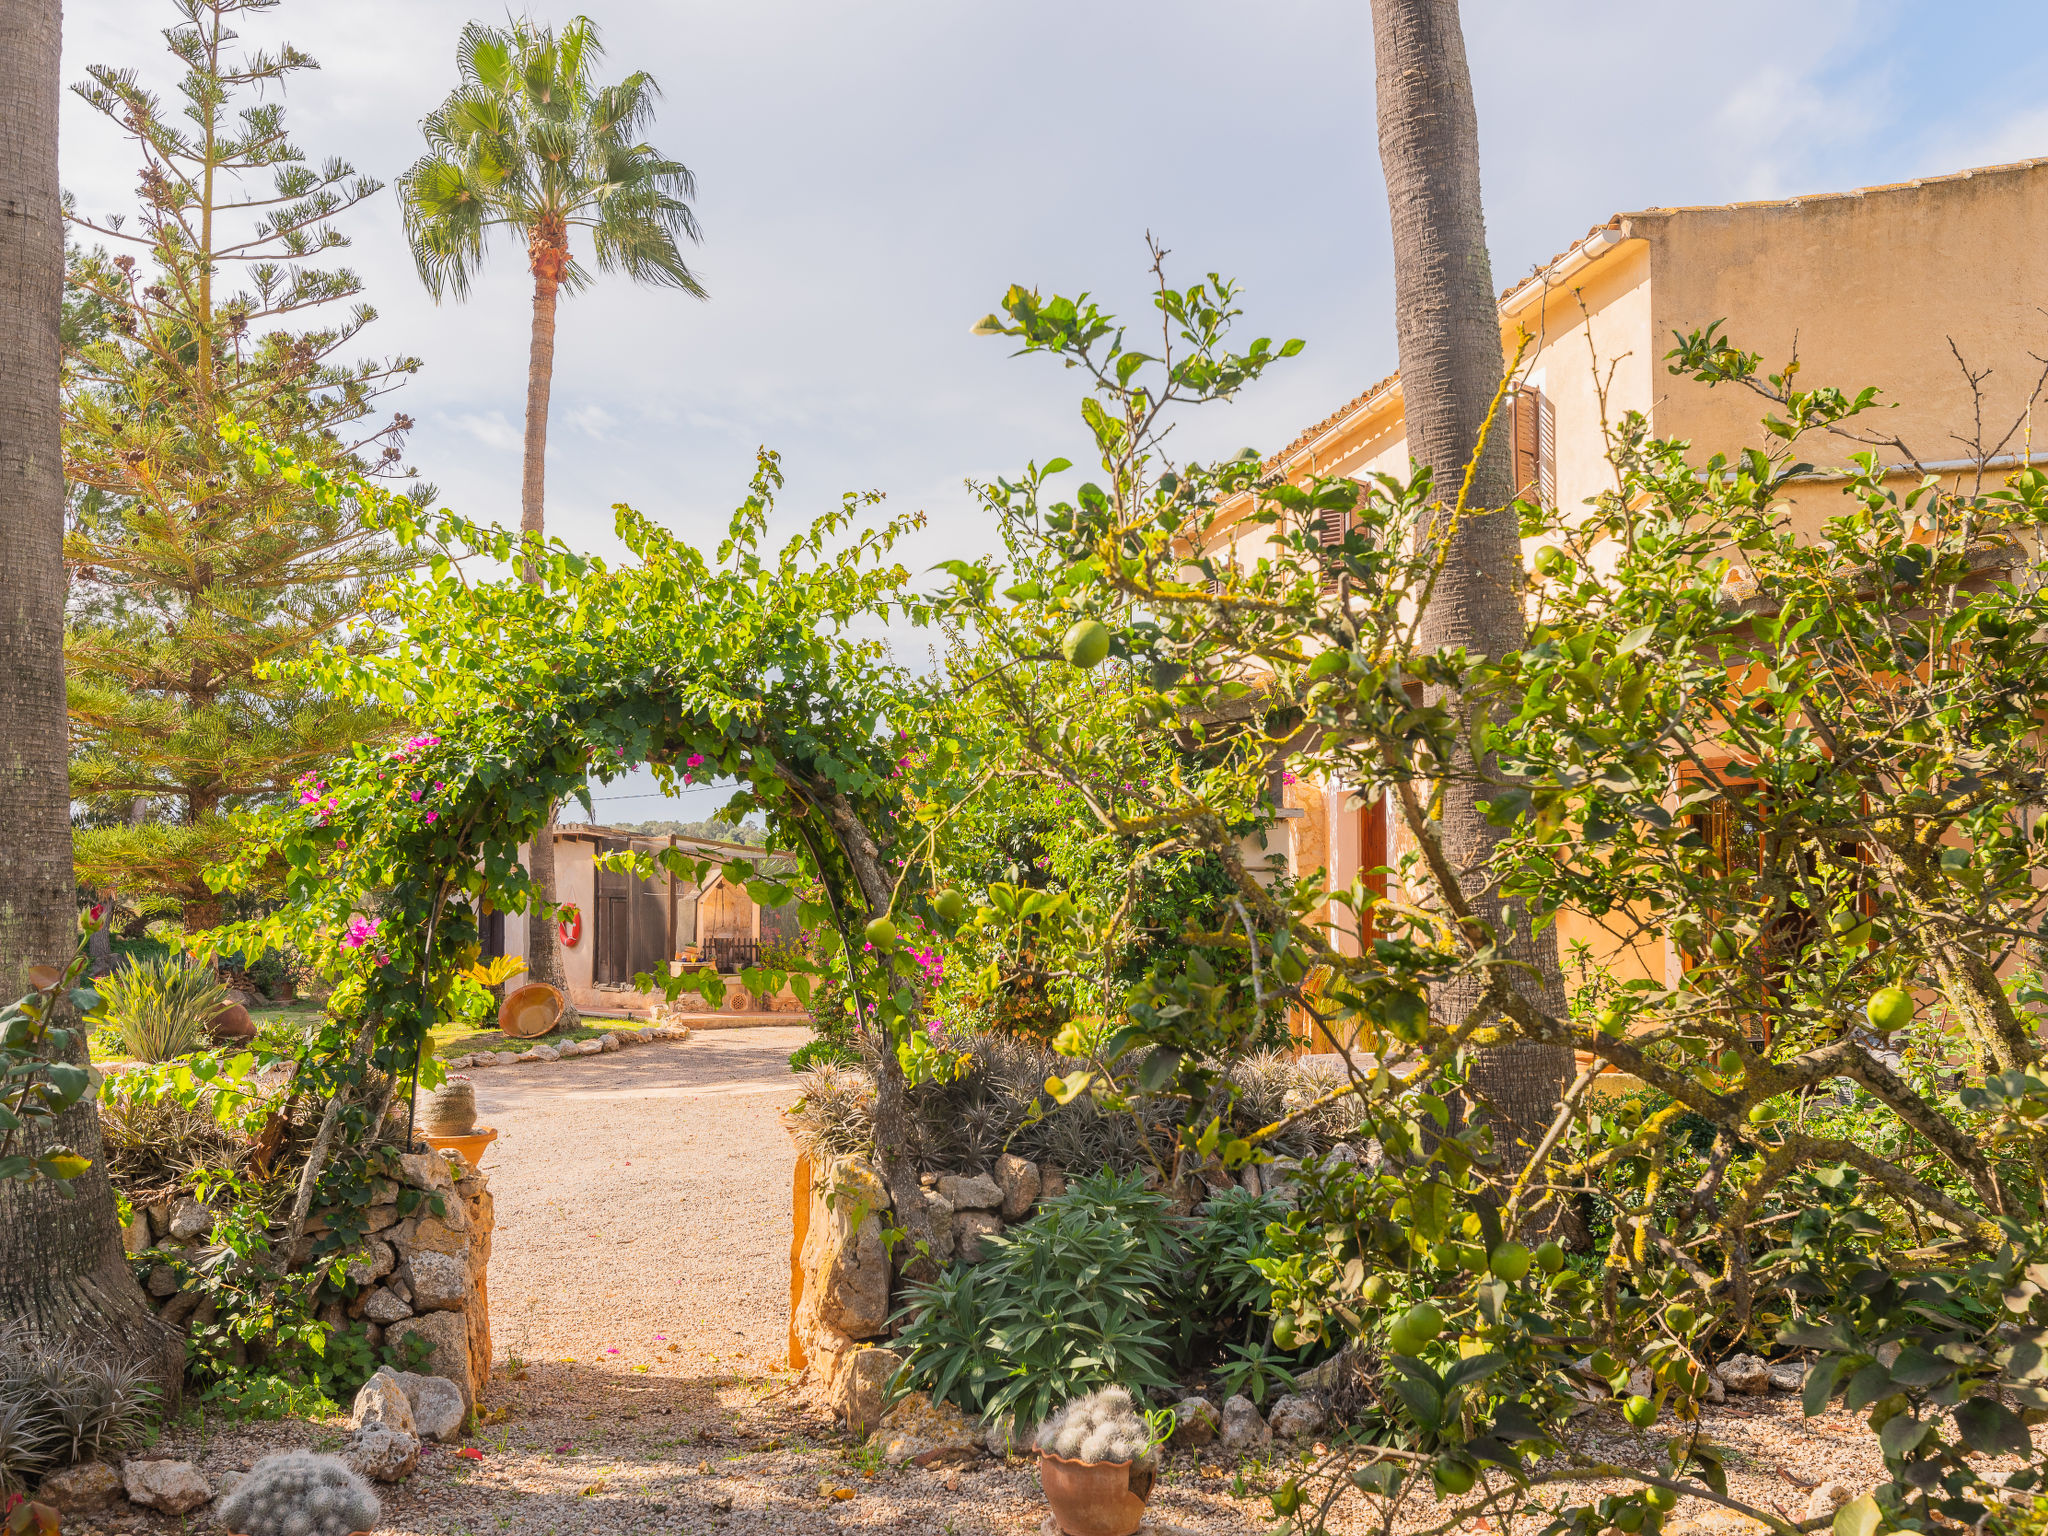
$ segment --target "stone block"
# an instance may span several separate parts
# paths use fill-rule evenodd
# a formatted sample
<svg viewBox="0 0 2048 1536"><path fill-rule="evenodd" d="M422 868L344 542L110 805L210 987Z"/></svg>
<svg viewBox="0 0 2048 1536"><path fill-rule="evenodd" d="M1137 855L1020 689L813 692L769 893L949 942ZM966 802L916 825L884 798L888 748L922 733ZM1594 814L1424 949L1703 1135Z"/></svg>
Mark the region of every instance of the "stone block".
<svg viewBox="0 0 2048 1536"><path fill-rule="evenodd" d="M417 1336L433 1347L420 1372L448 1379L461 1393L465 1410L474 1409L475 1387L466 1320L461 1312L439 1311L389 1324L386 1330L387 1345L405 1359L406 1341Z"/></svg>
<svg viewBox="0 0 2048 1536"><path fill-rule="evenodd" d="M862 1439L881 1424L887 1389L903 1366L903 1357L886 1348L870 1347L853 1350L838 1373L832 1403L835 1413L844 1417L851 1432Z"/></svg>
<svg viewBox="0 0 2048 1536"><path fill-rule="evenodd" d="M1771 1378L1769 1366L1760 1357L1747 1353L1734 1355L1714 1369L1728 1391L1744 1395L1765 1395L1771 1390Z"/></svg>
<svg viewBox="0 0 2048 1536"><path fill-rule="evenodd" d="M215 1219L215 1213L197 1200L188 1197L178 1201L169 1223L168 1236L183 1241L205 1238L211 1233Z"/></svg>
<svg viewBox="0 0 2048 1536"><path fill-rule="evenodd" d="M150 1270L145 1285L150 1296L160 1299L170 1298L179 1291L179 1281L175 1270L169 1264L156 1264Z"/></svg>
<svg viewBox="0 0 2048 1536"><path fill-rule="evenodd" d="M392 1273L396 1263L395 1252L388 1243L373 1239L360 1251L350 1256L346 1262L345 1273L349 1282L361 1286L370 1285Z"/></svg>
<svg viewBox="0 0 2048 1536"><path fill-rule="evenodd" d="M813 1189L809 1226L799 1260L805 1273L804 1300L817 1319L855 1339L873 1337L886 1329L889 1310L890 1262L881 1237L880 1212L889 1206L888 1194L872 1169L863 1159L848 1157L834 1160Z"/></svg>
<svg viewBox="0 0 2048 1536"><path fill-rule="evenodd" d="M389 1324L401 1321L412 1315L411 1308L388 1289L379 1287L368 1292L362 1307L361 1315L378 1324Z"/></svg>
<svg viewBox="0 0 2048 1536"><path fill-rule="evenodd" d="M464 1261L434 1250L417 1248L408 1255L404 1268L404 1278L411 1292L413 1309L419 1312L457 1309L466 1304L470 1288L469 1268Z"/></svg>
<svg viewBox="0 0 2048 1536"><path fill-rule="evenodd" d="M958 1211L999 1209L1003 1202L1003 1192L993 1179L984 1174L970 1175L942 1175L938 1182L938 1193Z"/></svg>
<svg viewBox="0 0 2048 1536"><path fill-rule="evenodd" d="M466 1416L461 1394L450 1381L440 1377L400 1371L395 1378L410 1403L415 1423L415 1432L421 1437L443 1442L459 1438Z"/></svg>
<svg viewBox="0 0 2048 1536"><path fill-rule="evenodd" d="M623 1046L619 1036L614 1033L607 1033L599 1039L598 1043L602 1052L611 1053L619 1051Z"/></svg>
<svg viewBox="0 0 2048 1536"><path fill-rule="evenodd" d="M1037 1164L1027 1159L1007 1153L998 1157L994 1166L994 1178L1002 1193L1000 1214L1005 1221L1016 1221L1026 1214L1039 1197L1042 1180Z"/></svg>
<svg viewBox="0 0 2048 1536"><path fill-rule="evenodd" d="M956 1256L964 1263L977 1264L994 1251L983 1243L986 1238L1000 1235L1004 1229L1004 1222L993 1211L982 1209L960 1211L954 1218L953 1229Z"/></svg>
<svg viewBox="0 0 2048 1536"><path fill-rule="evenodd" d="M450 1176L447 1162L437 1153L431 1152L402 1154L398 1158L401 1180L410 1187L429 1192L452 1192L454 1181Z"/></svg>
<svg viewBox="0 0 2048 1536"><path fill-rule="evenodd" d="M926 1452L954 1447L974 1447L982 1437L975 1424L959 1409L948 1403L933 1403L928 1394L917 1390L900 1399L883 1417L877 1434L884 1444L884 1458L891 1466L899 1466Z"/></svg>
<svg viewBox="0 0 2048 1536"><path fill-rule="evenodd" d="M143 1211L137 1210L129 1224L121 1228L122 1246L125 1254L132 1257L146 1251L151 1246L152 1238L148 1217Z"/></svg>
<svg viewBox="0 0 2048 1536"><path fill-rule="evenodd" d="M379 1425L359 1429L350 1438L342 1453L342 1459L359 1474L383 1482L400 1482L416 1468L420 1450L420 1442L416 1436Z"/></svg>

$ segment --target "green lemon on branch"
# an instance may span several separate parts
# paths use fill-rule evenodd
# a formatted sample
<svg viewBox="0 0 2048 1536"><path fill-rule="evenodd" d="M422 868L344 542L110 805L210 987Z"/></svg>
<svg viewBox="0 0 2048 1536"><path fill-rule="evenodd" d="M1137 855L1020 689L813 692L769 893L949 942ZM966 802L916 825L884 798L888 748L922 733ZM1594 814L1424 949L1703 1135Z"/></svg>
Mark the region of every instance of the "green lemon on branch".
<svg viewBox="0 0 2048 1536"><path fill-rule="evenodd" d="M1555 1275L1564 1268L1565 1254L1561 1246L1553 1240L1546 1240L1537 1247L1534 1256L1537 1264L1547 1273Z"/></svg>
<svg viewBox="0 0 2048 1536"><path fill-rule="evenodd" d="M1073 624L1061 643L1062 654L1069 663L1079 668L1088 669L1095 667L1107 656L1111 638L1109 630L1097 620L1086 619Z"/></svg>
<svg viewBox="0 0 2048 1536"><path fill-rule="evenodd" d="M1433 1475L1436 1488L1440 1495L1451 1497L1460 1496L1470 1491L1476 1479L1475 1469L1469 1465L1461 1462L1445 1460L1435 1464Z"/></svg>
<svg viewBox="0 0 2048 1536"><path fill-rule="evenodd" d="M867 943L871 945L878 951L889 949L895 945L897 937L896 927L888 916L882 916L873 919L866 924L864 934Z"/></svg>
<svg viewBox="0 0 2048 1536"><path fill-rule="evenodd" d="M1513 1283L1521 1281L1528 1273L1532 1259L1531 1251L1519 1242L1504 1242L1493 1249L1489 1261L1491 1270L1500 1279Z"/></svg>
<svg viewBox="0 0 2048 1536"><path fill-rule="evenodd" d="M934 903L934 911L941 920L949 925L958 923L966 910L966 897L957 889L949 889L939 894Z"/></svg>
<svg viewBox="0 0 2048 1536"><path fill-rule="evenodd" d="M1911 1022L1914 1015L1914 1006L1911 996L1902 989L1894 986L1881 989L1870 998L1866 1005L1866 1015L1873 1029L1881 1033L1895 1032Z"/></svg>
<svg viewBox="0 0 2048 1536"><path fill-rule="evenodd" d="M1639 1429L1647 1429L1656 1422L1657 1412L1654 1402L1646 1396L1635 1395L1628 1398L1623 1405L1623 1416L1630 1425Z"/></svg>
<svg viewBox="0 0 2048 1536"><path fill-rule="evenodd" d="M1412 1356L1440 1335L1445 1325L1443 1314L1432 1304L1425 1302L1414 1306L1397 1319L1390 1330L1389 1341L1396 1354Z"/></svg>

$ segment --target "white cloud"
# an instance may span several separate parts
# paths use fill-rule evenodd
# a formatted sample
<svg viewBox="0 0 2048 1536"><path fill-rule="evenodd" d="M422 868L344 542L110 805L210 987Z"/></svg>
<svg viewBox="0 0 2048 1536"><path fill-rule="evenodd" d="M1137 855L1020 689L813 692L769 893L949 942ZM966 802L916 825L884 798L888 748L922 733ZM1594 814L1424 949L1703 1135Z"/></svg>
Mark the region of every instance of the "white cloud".
<svg viewBox="0 0 2048 1536"><path fill-rule="evenodd" d="M618 425L616 418L602 406L593 403L576 407L566 412L563 418L567 425L594 439L602 441L611 437L613 429Z"/></svg>
<svg viewBox="0 0 2048 1536"><path fill-rule="evenodd" d="M519 452L523 447L523 430L508 420L502 412L492 411L484 413L463 413L439 417L442 423L477 440L489 448L510 452Z"/></svg>

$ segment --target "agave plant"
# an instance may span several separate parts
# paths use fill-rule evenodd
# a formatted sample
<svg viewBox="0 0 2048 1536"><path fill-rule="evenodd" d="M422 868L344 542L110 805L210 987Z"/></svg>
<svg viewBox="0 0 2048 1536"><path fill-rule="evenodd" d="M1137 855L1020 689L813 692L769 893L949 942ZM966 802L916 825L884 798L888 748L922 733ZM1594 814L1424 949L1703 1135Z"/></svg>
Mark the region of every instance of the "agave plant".
<svg viewBox="0 0 2048 1536"><path fill-rule="evenodd" d="M173 1059L204 1046L212 1019L229 1004L225 988L208 966L187 964L177 959L132 961L96 983L110 1023L118 1032L127 1053L142 1061L159 1062Z"/></svg>

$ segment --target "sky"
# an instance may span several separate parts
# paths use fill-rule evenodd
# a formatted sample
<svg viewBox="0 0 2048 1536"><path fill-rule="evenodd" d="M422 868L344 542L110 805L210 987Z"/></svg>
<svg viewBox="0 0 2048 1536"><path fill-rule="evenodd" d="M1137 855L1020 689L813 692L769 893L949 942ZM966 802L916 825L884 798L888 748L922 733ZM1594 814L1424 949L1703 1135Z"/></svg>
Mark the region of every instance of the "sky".
<svg viewBox="0 0 2048 1536"><path fill-rule="evenodd" d="M912 565L981 552L993 538L966 485L1063 453L1081 459L1075 376L968 330L1011 283L1071 294L1084 289L1144 325L1148 232L1171 251L1169 274L1184 284L1216 270L1244 285L1243 336L1303 337L1307 349L1242 398L1181 427L1178 453L1273 449L1395 367L1391 256L1374 127L1369 7L1361 0L865 0L581 0L605 36L604 79L645 68L664 90L650 142L695 171L704 242L689 254L709 300L606 278L560 311L548 468L548 530L576 547L615 555L611 506L627 502L696 542L716 543L764 445L781 452L787 481L776 520L793 531L855 489L886 492L886 511L926 514ZM1527 274L1617 211L1832 191L2048 154L2048 35L2031 0L1548 0L1466 0L1463 11L1480 126L1484 194L1496 287ZM378 320L361 338L364 354L414 353L426 366L393 403L417 420L407 456L455 509L516 526L530 298L523 250L501 244L467 302L435 305L417 280L389 188L342 221ZM504 14L475 0L290 0L243 23L249 43L296 42L322 64L287 87L287 123L311 159L340 156L388 184L421 152L418 121L455 84L454 43L464 21ZM66 82L98 63L127 68L168 94L178 73L157 32L176 18L170 0L67 0ZM131 207L135 151L81 100L66 98L61 155L65 186L95 214ZM717 790L667 803L625 780L600 794L599 820L708 814ZM531 10L543 22L573 15L568 1Z"/></svg>

